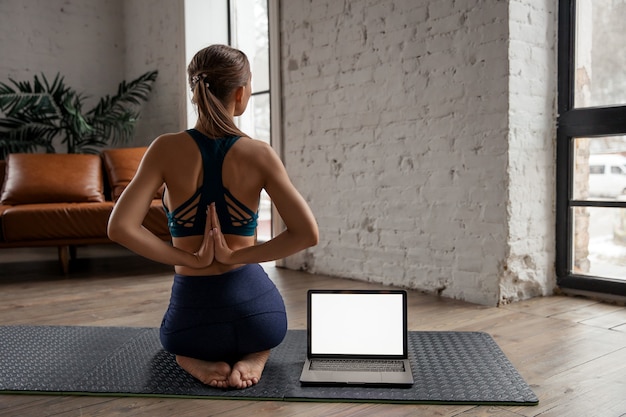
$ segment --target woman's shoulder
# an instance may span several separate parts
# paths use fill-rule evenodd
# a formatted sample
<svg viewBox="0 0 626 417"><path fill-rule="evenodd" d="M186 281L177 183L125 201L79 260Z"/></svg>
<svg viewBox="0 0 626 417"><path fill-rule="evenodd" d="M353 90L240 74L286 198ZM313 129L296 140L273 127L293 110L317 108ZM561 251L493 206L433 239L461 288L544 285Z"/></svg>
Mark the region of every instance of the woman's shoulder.
<svg viewBox="0 0 626 417"><path fill-rule="evenodd" d="M149 146L149 150L153 153L164 153L168 154L175 153L182 151L184 152L190 149L193 149L195 145L193 139L184 131L180 132L163 134L154 139Z"/></svg>
<svg viewBox="0 0 626 417"><path fill-rule="evenodd" d="M186 131L182 131L180 132L160 134L152 143L151 146L174 146L180 144L180 143L192 139Z"/></svg>
<svg viewBox="0 0 626 417"><path fill-rule="evenodd" d="M240 145L238 147L240 152L244 153L250 156L259 156L259 154L263 155L274 152L272 147L266 142L248 137L247 136L243 136L236 142Z"/></svg>
<svg viewBox="0 0 626 417"><path fill-rule="evenodd" d="M193 140L184 132L179 132L177 133L171 133L163 134L154 139L149 146L144 159L147 158L158 163L164 163L169 162L174 163L182 159L189 161L197 152L197 148Z"/></svg>
<svg viewBox="0 0 626 417"><path fill-rule="evenodd" d="M237 143L240 146L235 146L237 157L240 161L250 167L254 166L262 172L268 173L273 173L282 166L282 162L274 149L269 143L248 137L241 137Z"/></svg>
<svg viewBox="0 0 626 417"><path fill-rule="evenodd" d="M244 136L239 139L237 143L239 144L238 149L239 155L252 162L255 162L263 165L270 164L278 157L275 151L269 143L259 140Z"/></svg>

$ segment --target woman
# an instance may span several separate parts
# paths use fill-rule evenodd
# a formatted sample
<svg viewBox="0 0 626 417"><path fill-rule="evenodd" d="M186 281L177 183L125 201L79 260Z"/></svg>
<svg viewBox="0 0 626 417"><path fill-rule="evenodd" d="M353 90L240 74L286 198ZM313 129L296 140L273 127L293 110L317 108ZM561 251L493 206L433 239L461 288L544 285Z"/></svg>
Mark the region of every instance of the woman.
<svg viewBox="0 0 626 417"><path fill-rule="evenodd" d="M224 45L213 45L198 52L188 66L188 76L198 114L196 127L187 131L159 136L148 148L134 178L118 200L109 220L108 233L110 238L142 256L176 267L170 303L161 326L161 340L165 349L175 354L178 364L197 379L213 387L242 389L257 384L271 350L283 340L287 327L284 303L277 289L258 263L282 258L318 243L318 231L315 219L306 202L291 183L282 162L268 144L246 137L235 125L233 119L244 112L251 94L251 74L247 57L242 52ZM285 231L263 244L255 245L255 232L260 195L263 188L269 194L286 227ZM166 186L163 199L172 238L172 245L163 241L141 226L154 195L164 182Z"/></svg>

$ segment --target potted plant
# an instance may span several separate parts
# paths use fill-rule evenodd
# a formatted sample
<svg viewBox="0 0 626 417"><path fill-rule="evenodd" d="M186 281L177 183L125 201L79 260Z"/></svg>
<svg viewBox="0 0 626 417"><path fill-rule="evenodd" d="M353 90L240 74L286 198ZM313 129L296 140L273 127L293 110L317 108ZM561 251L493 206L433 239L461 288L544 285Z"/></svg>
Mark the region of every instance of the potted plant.
<svg viewBox="0 0 626 417"><path fill-rule="evenodd" d="M0 159L4 159L9 153L24 152L35 152L42 149L48 153L56 152L52 141L59 136L68 153L97 153L99 149L107 145L127 142L132 136L135 124L140 113L137 108L147 98L158 75L158 71L149 71L129 83L123 81L119 84L117 94L103 96L96 106L85 112L82 107L87 96L66 85L63 77L57 74L51 84L43 73L40 77L35 75L32 83L26 81L20 82L10 79L10 84L0 82L0 110L4 117L0 118Z"/></svg>

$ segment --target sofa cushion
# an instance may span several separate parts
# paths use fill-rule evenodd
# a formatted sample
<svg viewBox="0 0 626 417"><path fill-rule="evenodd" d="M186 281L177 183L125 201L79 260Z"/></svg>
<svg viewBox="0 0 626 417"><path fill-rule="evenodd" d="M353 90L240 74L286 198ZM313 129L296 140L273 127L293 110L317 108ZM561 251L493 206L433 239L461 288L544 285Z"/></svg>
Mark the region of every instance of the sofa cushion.
<svg viewBox="0 0 626 417"><path fill-rule="evenodd" d="M105 201L103 193L103 181L100 156L96 155L72 154L9 154L6 163L6 176L0 200L1 204L10 205L45 203L76 202L101 202Z"/></svg>
<svg viewBox="0 0 626 417"><path fill-rule="evenodd" d="M2 217L4 240L8 242L51 240L81 238L106 237L107 222L113 207L113 202L102 202L100 203L61 203L16 205L4 210Z"/></svg>
<svg viewBox="0 0 626 417"><path fill-rule="evenodd" d="M111 189L111 199L116 202L123 191L133 178L148 147L135 147L133 148L123 148L107 149L102 151L102 155L105 168ZM164 187L161 187L155 195L155 198L160 198Z"/></svg>
<svg viewBox="0 0 626 417"><path fill-rule="evenodd" d="M73 239L106 239L108 219L113 208L113 202L108 201L100 203L65 203L43 204L30 204L14 206L0 206L0 218L2 226L4 242L12 244L20 242L38 241L36 242L67 240L69 245ZM166 217L160 202L155 200L152 204L144 221L144 226L161 238L169 237Z"/></svg>

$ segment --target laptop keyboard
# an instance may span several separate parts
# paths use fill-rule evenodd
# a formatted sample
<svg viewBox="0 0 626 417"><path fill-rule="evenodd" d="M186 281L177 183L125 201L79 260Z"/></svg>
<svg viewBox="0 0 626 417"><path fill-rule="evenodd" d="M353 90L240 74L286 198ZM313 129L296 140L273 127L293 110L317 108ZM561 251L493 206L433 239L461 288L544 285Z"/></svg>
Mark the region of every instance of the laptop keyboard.
<svg viewBox="0 0 626 417"><path fill-rule="evenodd" d="M341 371L364 372L405 372L404 362L399 360L359 360L351 359L346 360L330 359L317 359L311 361L310 370L315 371Z"/></svg>

